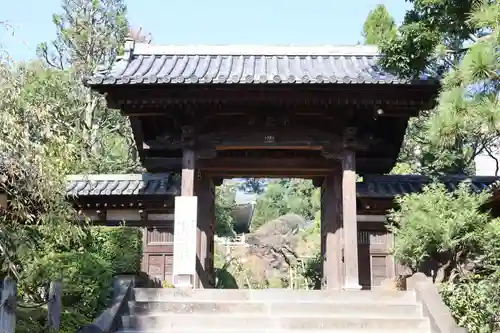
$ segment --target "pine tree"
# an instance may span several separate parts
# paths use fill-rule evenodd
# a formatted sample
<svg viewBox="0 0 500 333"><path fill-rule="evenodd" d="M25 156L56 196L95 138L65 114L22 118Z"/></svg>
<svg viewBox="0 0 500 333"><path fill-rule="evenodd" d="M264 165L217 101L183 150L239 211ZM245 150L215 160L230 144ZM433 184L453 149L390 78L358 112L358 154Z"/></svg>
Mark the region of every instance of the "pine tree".
<svg viewBox="0 0 500 333"><path fill-rule="evenodd" d="M493 151L497 144L498 130L498 80L498 42L499 2L491 0L412 0L413 8L405 14L405 19L395 38L387 42L381 42L381 50L384 55L380 63L384 68L400 76L413 78L424 74L444 78L437 108L430 110L423 110L420 117L412 122L409 126L400 160L407 162L403 156L420 165L417 171L424 173L471 173L474 165L474 158L481 153ZM417 157L415 151L421 152Z"/></svg>
<svg viewBox="0 0 500 333"><path fill-rule="evenodd" d="M482 37L476 38L472 44L465 47L464 55L458 63L452 67L443 80L443 89L439 97L437 109L430 119L429 136L430 142L437 150L461 147L462 160L470 160L479 154L485 152L495 159L494 151L498 150L500 134L500 33L500 4L484 1L474 9L468 21L472 28L479 32Z"/></svg>
<svg viewBox="0 0 500 333"><path fill-rule="evenodd" d="M112 65L120 51L126 37L129 33L129 28L126 16L126 7L123 0L62 0L62 12L53 16L53 22L56 28L57 37L53 42L40 44L38 51L39 55L45 63L51 67L63 70L68 69L75 73L79 80L93 73L101 66L108 67ZM82 153L82 162L94 156L101 156L106 155L115 158L115 165L120 165L123 172L137 166L137 151L128 120L117 111L107 109L103 97L81 85L81 94L86 105L79 112L79 123L82 139L86 146ZM92 172L101 172L99 164L95 164L96 169ZM128 156L122 153L128 151Z"/></svg>

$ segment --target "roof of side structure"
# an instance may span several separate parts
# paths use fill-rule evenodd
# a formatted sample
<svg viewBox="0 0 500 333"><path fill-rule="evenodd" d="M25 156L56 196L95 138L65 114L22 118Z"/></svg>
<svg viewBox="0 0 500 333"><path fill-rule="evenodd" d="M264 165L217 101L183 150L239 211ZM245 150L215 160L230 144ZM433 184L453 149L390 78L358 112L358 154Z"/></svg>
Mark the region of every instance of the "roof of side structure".
<svg viewBox="0 0 500 333"><path fill-rule="evenodd" d="M432 182L430 178L418 175L378 175L376 176L365 176L362 182L357 183L357 196L369 198L390 198L402 195L422 192L423 188ZM491 190L491 186L499 181L500 177L494 176L455 176L450 175L440 177L438 180L451 192L457 189L460 183L469 183L472 191L477 193Z"/></svg>
<svg viewBox="0 0 500 333"><path fill-rule="evenodd" d="M159 173L157 174L129 174L119 175L115 174L103 175L79 175L69 176L66 190L66 194L71 197L140 195L152 196L157 195L167 195L175 196L180 194L179 183L169 173ZM390 199L396 196L421 192L424 186L430 182L429 178L421 176L407 175L384 175L382 176L365 176L362 182L357 182L357 196L361 198L373 198ZM473 191L478 192L491 189L491 185L500 181L500 177L478 176L471 177L459 176L444 176L439 180L451 191L455 190L460 182L469 182Z"/></svg>
<svg viewBox="0 0 500 333"><path fill-rule="evenodd" d="M179 187L173 178L171 174L165 173L151 174L148 173L144 174L110 174L88 175L72 175L67 177L66 195L70 197L91 196L97 196L146 195L166 195L175 196L180 194Z"/></svg>
<svg viewBox="0 0 500 333"><path fill-rule="evenodd" d="M359 45L351 46L260 46L240 45L218 46L164 46L136 43L132 41L127 41L124 55L109 69L103 70L84 80L88 86L142 84L402 84L436 82L424 76L416 81L399 78L381 69L377 62L380 56L376 47Z"/></svg>

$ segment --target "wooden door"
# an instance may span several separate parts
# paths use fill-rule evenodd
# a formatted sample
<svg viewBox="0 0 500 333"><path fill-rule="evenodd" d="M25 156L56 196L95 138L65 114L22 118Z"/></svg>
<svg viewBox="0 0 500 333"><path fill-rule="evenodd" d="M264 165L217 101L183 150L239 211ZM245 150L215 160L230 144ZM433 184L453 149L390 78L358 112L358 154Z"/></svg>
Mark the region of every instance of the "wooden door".
<svg viewBox="0 0 500 333"><path fill-rule="evenodd" d="M395 273L395 266L390 252L392 244L392 234L382 225L376 226L374 225L363 228L363 223L358 223L358 248L359 278L360 283L363 289L369 289L379 287L385 279L393 278Z"/></svg>
<svg viewBox="0 0 500 333"><path fill-rule="evenodd" d="M160 283L165 280L169 283L173 283L172 272L173 274L173 248L174 234L173 221L167 221L161 226L149 226L144 229L144 244L143 253L142 270L156 283Z"/></svg>

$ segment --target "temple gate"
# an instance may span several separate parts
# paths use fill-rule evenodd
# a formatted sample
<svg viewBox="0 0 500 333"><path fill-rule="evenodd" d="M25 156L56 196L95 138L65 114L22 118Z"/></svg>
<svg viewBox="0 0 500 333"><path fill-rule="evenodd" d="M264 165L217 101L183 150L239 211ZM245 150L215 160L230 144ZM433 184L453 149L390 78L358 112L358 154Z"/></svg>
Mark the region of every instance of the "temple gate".
<svg viewBox="0 0 500 333"><path fill-rule="evenodd" d="M184 197L197 197L197 206L175 211L176 223L196 223L196 236L191 239L181 239L184 232L174 228L174 251L185 251L185 257L196 251L196 262L189 262L195 275L187 282L197 287L213 287L214 186L220 184L224 178L245 177L292 177L312 179L314 184L321 187L321 252L324 259L323 272L328 289L360 289L395 273L388 250L391 240L381 220L366 218L363 222L359 220L360 203L356 193L356 177L388 173L395 163L409 118L430 107L437 93L438 83L424 77L413 81L403 80L382 71L377 65L378 54L375 48L363 46L339 47L190 47L156 46L128 41L123 56L111 69L88 78L85 83L96 91L105 94L109 108L118 108L130 119L140 157L144 167L151 173L181 173L180 190L175 194ZM183 215L192 210L197 212L196 217L183 220ZM180 276L190 272L171 272ZM173 225L171 217L165 224Z"/></svg>

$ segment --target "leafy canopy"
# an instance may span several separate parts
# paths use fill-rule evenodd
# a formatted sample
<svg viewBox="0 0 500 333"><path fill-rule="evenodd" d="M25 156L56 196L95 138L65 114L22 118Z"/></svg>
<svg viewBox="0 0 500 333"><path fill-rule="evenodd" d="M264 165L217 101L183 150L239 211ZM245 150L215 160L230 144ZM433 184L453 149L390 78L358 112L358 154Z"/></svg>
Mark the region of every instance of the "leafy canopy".
<svg viewBox="0 0 500 333"><path fill-rule="evenodd" d="M439 260L443 254L451 253L453 259L456 263L463 262L462 254L470 253L479 248L480 236L479 231L484 229L490 219L488 213L481 213L480 209L487 199L485 194L471 195L469 184L461 183L456 191L450 193L443 184L433 184L425 187L422 193L416 193L397 198L398 210L393 210L389 216L393 223L390 228L395 237L394 254L396 260L414 271L418 271L421 265L430 258Z"/></svg>
<svg viewBox="0 0 500 333"><path fill-rule="evenodd" d="M375 9L371 10L366 19L363 26L363 31L364 43L370 45L378 45L384 41L389 40L395 37L396 33L396 27L394 19L392 18L383 4L380 4L375 7Z"/></svg>
<svg viewBox="0 0 500 333"><path fill-rule="evenodd" d="M498 148L498 132L499 62L499 39L500 5L497 1L479 0L411 0L413 7L406 15L403 23L394 37L380 43L382 54L381 65L398 75L413 78L426 74L436 77L443 77L442 89L437 102L437 107L432 110L423 110L420 117L410 122L400 158L401 162L407 162L417 171L423 173L471 173L474 167L474 160L477 155L485 153L493 157Z"/></svg>

